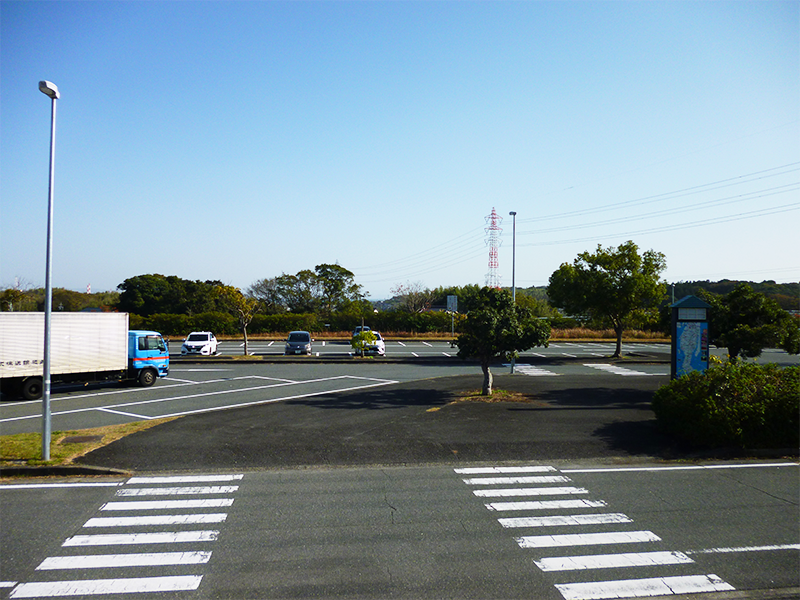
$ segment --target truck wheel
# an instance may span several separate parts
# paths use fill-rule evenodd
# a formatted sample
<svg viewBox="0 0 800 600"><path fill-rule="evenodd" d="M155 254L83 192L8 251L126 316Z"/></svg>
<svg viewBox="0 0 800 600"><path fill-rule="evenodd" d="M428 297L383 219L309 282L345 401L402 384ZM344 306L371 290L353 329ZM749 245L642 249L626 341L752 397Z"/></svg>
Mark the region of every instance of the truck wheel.
<svg viewBox="0 0 800 600"><path fill-rule="evenodd" d="M27 400L35 400L42 397L43 387L42 379L38 377L31 377L23 380L21 387L21 395Z"/></svg>
<svg viewBox="0 0 800 600"><path fill-rule="evenodd" d="M142 369L138 377L138 382L141 387L148 387L153 386L157 378L156 372L152 369L147 369Z"/></svg>

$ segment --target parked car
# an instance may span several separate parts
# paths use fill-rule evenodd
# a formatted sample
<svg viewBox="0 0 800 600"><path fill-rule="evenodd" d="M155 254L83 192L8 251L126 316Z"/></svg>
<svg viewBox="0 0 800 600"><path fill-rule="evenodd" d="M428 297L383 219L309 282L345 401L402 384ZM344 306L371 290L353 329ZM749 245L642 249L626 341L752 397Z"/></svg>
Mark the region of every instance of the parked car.
<svg viewBox="0 0 800 600"><path fill-rule="evenodd" d="M363 355L370 355L385 356L385 343L380 333L365 327L364 332L369 331L375 339L372 341L364 342L363 349ZM354 353L360 355L361 351L355 342L353 343ZM361 332L356 332L354 336Z"/></svg>
<svg viewBox="0 0 800 600"><path fill-rule="evenodd" d="M284 354L287 355L303 354L312 355L312 344L313 340L309 332L305 331L291 331L286 341Z"/></svg>
<svg viewBox="0 0 800 600"><path fill-rule="evenodd" d="M181 355L199 354L209 356L217 355L218 341L212 332L191 332L183 342L181 349Z"/></svg>
<svg viewBox="0 0 800 600"><path fill-rule="evenodd" d="M355 336L363 331L369 331L371 330L369 326L356 326L352 334L354 338Z"/></svg>
<svg viewBox="0 0 800 600"><path fill-rule="evenodd" d="M364 350L364 354L374 354L378 356L385 356L385 343L380 333L376 331L372 331L372 332L376 339L372 342L366 344Z"/></svg>

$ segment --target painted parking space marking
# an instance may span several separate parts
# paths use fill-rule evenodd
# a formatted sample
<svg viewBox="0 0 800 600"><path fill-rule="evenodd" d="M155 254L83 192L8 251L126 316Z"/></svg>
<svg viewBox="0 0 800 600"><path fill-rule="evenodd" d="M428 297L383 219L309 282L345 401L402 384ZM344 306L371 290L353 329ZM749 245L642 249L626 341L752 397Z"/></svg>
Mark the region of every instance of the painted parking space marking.
<svg viewBox="0 0 800 600"><path fill-rule="evenodd" d="M100 406L58 411L51 411L51 417L98 411L109 412L141 420L180 416L232 409L314 397L336 393L355 391L400 383L395 380L345 375L299 381L250 376L171 386L159 386L163 390L171 387L182 388L190 385L194 387L203 386L215 383L255 379L269 381L270 383L245 387L186 394ZM325 390L267 398L248 402L236 402L229 404L213 404L205 407L174 411L157 411L157 407L188 401L207 400L217 399L248 392L259 392L265 390L282 390L287 387L295 389L313 385L325 386ZM121 393L143 393L140 389L132 390L128 389L66 397L58 399L62 401L84 398L92 398ZM42 418L40 413L1 418L0 423ZM149 407L155 414L144 414L143 407ZM132 407L136 407L143 412L129 413ZM21 402L5 406L23 406Z"/></svg>

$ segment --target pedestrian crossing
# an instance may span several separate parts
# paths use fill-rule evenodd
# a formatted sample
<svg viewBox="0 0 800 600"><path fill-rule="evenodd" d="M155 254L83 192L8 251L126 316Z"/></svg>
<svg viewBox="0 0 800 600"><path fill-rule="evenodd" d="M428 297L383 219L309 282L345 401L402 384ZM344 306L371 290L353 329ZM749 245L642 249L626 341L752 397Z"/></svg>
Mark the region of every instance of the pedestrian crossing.
<svg viewBox="0 0 800 600"><path fill-rule="evenodd" d="M612 364L602 363L584 363L581 365L585 370L585 374L600 373L608 374L626 377L631 376L645 377L652 376L665 376L670 374L662 367L656 367L654 371L651 367L648 372L640 368L633 368L629 366L624 367ZM536 365L522 363L514 364L514 372L524 375L534 377L546 377L563 375L564 373L558 371L559 367L548 366L547 368ZM575 374L575 366L570 365L568 368L570 373Z"/></svg>
<svg viewBox="0 0 800 600"><path fill-rule="evenodd" d="M549 466L523 466L519 467L482 467L454 469L477 498L524 498L484 503L486 509L493 513L526 513L497 519L500 525L511 532L520 548L531 553L535 567L552 578L552 584L565 600L594 600L662 596L681 594L732 591L733 587L715 574L697 573L699 567L687 554L664 548L666 542L655 532L639 528L633 519L623 513L608 511L608 502L592 496L588 489L568 484L573 483L570 477ZM548 500L531 500L526 498L543 496ZM630 577L637 570L641 571L641 577ZM612 546L616 552L601 551ZM565 496L561 499L550 499L551 496ZM516 487L522 484L533 487Z"/></svg>
<svg viewBox="0 0 800 600"><path fill-rule="evenodd" d="M213 544L219 539L220 530L208 526L219 526L227 520L228 513L218 511L233 504L242 474L132 477L122 484L115 494L115 499L102 505L98 511L103 516L93 516L84 523L80 532L63 541L60 554L45 558L36 568L37 580L16 584L8 598L49 598L104 595L189 592L198 589L203 578L203 566L211 560ZM95 578L92 573L106 574L106 568L115 576Z"/></svg>

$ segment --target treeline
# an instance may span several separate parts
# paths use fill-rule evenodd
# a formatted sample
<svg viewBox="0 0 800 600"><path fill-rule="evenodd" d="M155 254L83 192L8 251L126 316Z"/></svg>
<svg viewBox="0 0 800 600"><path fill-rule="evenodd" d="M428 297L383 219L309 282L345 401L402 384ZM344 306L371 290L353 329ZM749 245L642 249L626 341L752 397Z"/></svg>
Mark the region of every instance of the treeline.
<svg viewBox="0 0 800 600"><path fill-rule="evenodd" d="M680 282L668 285L674 286L674 293L676 301L688 295L698 296L701 290L720 296L728 294L734 290L739 284L745 283L749 285L753 291L762 294L768 298L777 302L779 306L785 310L800 310L800 283L777 283L771 280L758 283L726 279L715 282L707 281L700 281Z"/></svg>
<svg viewBox="0 0 800 600"><path fill-rule="evenodd" d="M452 326L458 334L460 322L479 297L480 285L470 285L427 289L418 284L402 284L393 289L392 299L373 302L366 299L360 287L354 283L354 274L339 265L324 264L295 274L260 280L243 292L245 296L258 300L259 307L246 328L251 334L279 334L293 330L305 330L319 333L350 331L362 322L381 332L434 333L450 333ZM157 330L169 336L181 336L193 330L209 330L221 335L235 335L241 332L241 325L224 296L219 294L221 281L192 281L173 276L150 274L128 278L118 286L118 292L83 293L59 288L53 289L53 310L74 312L85 310L117 311L131 313L131 327ZM516 290L517 302L528 308L532 316L550 318L553 328L566 329L576 326L604 328L605 324L563 318L548 302L547 288L543 286ZM0 311L44 311L44 289L9 289L0 290ZM800 283L778 284L771 280L758 283L749 283L753 290L775 301L787 311L799 308ZM741 281L723 280L718 282L698 281L671 284L676 299L705 292L721 295L730 293ZM634 329L669 331L669 310L662 310L661 319L645 318L630 324ZM446 311L448 296L457 296L458 312L452 320Z"/></svg>

